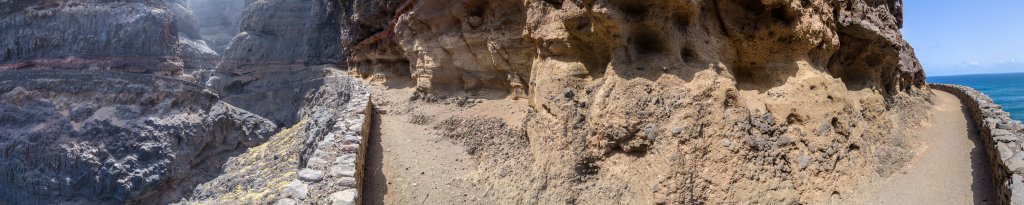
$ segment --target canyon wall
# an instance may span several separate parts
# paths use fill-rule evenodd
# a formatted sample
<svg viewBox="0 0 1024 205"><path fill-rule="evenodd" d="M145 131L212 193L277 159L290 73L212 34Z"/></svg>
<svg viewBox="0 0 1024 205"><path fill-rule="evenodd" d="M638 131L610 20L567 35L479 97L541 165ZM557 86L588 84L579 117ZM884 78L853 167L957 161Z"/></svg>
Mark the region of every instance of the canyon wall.
<svg viewBox="0 0 1024 205"><path fill-rule="evenodd" d="M89 202L272 203L358 203L362 155L370 97L363 85L340 70L397 88L415 87L412 102L497 91L531 109L520 126L487 121L485 127L521 127L523 131L485 132L478 121L448 120L446 136L474 133L512 139L502 143L463 144L470 150L502 150L472 154L481 161L494 162L479 168L474 183L486 188L488 200L504 203L797 203L856 202L857 185L899 171L911 158L918 141L911 131L926 119L928 89L912 48L901 38L902 4L899 0L818 1L800 0L635 1L627 0L343 0L250 0L243 11L234 10L241 3L205 0L34 1L0 1L0 78L9 77L5 113L23 113L38 105L47 117L23 118L6 115L3 132L17 132L1 138L14 165L0 173L0 184L23 186L29 189L0 189L3 202L41 202ZM81 133L80 108L56 103L75 101L108 109L81 118L103 128L128 126L123 136L153 136L141 145L94 146L111 142L107 132ZM23 142L37 124L51 124L56 137L37 142ZM40 143L57 143L55 155L28 156ZM109 74L105 70L166 76L206 84L210 91L184 81L121 73ZM75 164L83 169L26 163L51 159ZM78 153L97 153L106 157L66 159ZM7 71L39 69L85 70L79 71ZM114 170L114 176L84 170ZM20 100L46 97L27 106ZM123 92L127 96L102 94L104 90ZM179 122L165 126L156 118ZM83 179L96 179L103 183L84 183ZM182 87L161 92L161 86ZM78 176L59 181L55 176ZM73 75L93 76L90 81Z"/></svg>
<svg viewBox="0 0 1024 205"><path fill-rule="evenodd" d="M912 132L925 120L928 92L921 67L899 30L902 25L902 1L778 1L736 0L704 1L548 0L540 1L410 0L396 11L389 29L378 32L350 48L349 69L372 81L412 81L411 86L428 96L471 95L498 89L513 98L525 98L532 110L524 124L526 134L517 146L529 147L524 151L477 156L480 160L525 167L481 167L480 183L489 188L492 200L507 203L619 203L642 201L654 203L804 203L851 202L858 191L855 185L897 172L911 159L918 141Z"/></svg>
<svg viewBox="0 0 1024 205"><path fill-rule="evenodd" d="M268 120L220 101L217 96L202 87L177 80L143 75L113 72L53 71L4 71L0 77L0 145L0 202L7 204L47 204L70 203L95 204L163 204L174 202L200 182L210 179L210 174L220 172L220 165L228 158L265 141L278 127Z"/></svg>
<svg viewBox="0 0 1024 205"><path fill-rule="evenodd" d="M184 73L186 78L196 78L190 75L204 69L211 70L218 56L199 38L194 16L183 6L184 2L179 0L157 1L90 1L86 0L64 1L34 1L10 1L0 2L1 11L0 27L5 28L0 34L0 70L37 69L110 70L167 76L179 76Z"/></svg>
<svg viewBox="0 0 1024 205"><path fill-rule="evenodd" d="M80 0L72 1L0 1L0 76L0 141L0 204L78 203L103 204L239 203L239 196L265 196L248 202L304 201L322 203L356 203L362 174L363 137L368 134L369 94L363 84L332 67L340 57L340 33L338 22L340 3L332 1L220 1L146 0L100 1ZM218 65L229 71L236 59L262 59L257 66L266 73L213 72ZM226 79L247 79L244 86L210 89L205 84ZM232 195L232 191L244 187L275 192ZM249 12L247 24L238 23L245 32L231 31L244 10ZM280 179L292 183L287 187L266 186ZM258 47L265 56L244 51ZM379 1L368 1L357 6L371 7ZM214 49L226 49L224 61ZM291 68L274 62L298 64ZM206 43L206 38L215 43L213 50ZM237 7L252 4L246 10Z"/></svg>

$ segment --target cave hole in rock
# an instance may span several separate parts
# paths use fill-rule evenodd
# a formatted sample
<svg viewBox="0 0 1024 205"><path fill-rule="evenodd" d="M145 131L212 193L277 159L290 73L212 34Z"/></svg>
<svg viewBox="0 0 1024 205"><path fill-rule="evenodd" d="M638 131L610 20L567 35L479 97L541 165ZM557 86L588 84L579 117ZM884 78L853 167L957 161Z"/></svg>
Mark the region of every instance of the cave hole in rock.
<svg viewBox="0 0 1024 205"><path fill-rule="evenodd" d="M692 23L692 15L686 12L678 12L672 15L672 22L673 24L680 32L685 33L689 30L689 28Z"/></svg>
<svg viewBox="0 0 1024 205"><path fill-rule="evenodd" d="M614 44L606 37L592 31L595 25L590 18L578 17L580 18L570 18L563 21L567 28L577 28L569 31L569 36L568 47L572 48L571 53L584 54L586 55L577 55L587 70L589 75L593 78L602 78L607 69L611 61L611 52Z"/></svg>
<svg viewBox="0 0 1024 205"><path fill-rule="evenodd" d="M770 9L772 17L788 25L792 24L793 23L798 19L799 19L800 12L798 11L788 9L782 6L777 6Z"/></svg>
<svg viewBox="0 0 1024 205"><path fill-rule="evenodd" d="M680 54L680 58L683 62L687 63L691 63L696 61L700 58L699 57L697 53L694 49L687 47L685 47L681 49Z"/></svg>
<svg viewBox="0 0 1024 205"><path fill-rule="evenodd" d="M642 55L663 54L667 50L666 46L666 39L663 33L646 25L639 25L633 28L632 36L630 38L630 43L637 53Z"/></svg>
<svg viewBox="0 0 1024 205"><path fill-rule="evenodd" d="M556 7L554 8L560 9L562 8L563 2L565 0L542 0L545 2L554 6Z"/></svg>
<svg viewBox="0 0 1024 205"><path fill-rule="evenodd" d="M862 46L867 44L866 40L851 38L847 37L842 40L846 40L836 55L839 56L849 56L847 57L835 57L830 64L828 71L832 77L840 79L844 84L848 90L860 90L878 87L878 82L882 81L881 70L884 60L881 53L865 53ZM856 56L855 53L861 53Z"/></svg>
<svg viewBox="0 0 1024 205"><path fill-rule="evenodd" d="M770 89L784 85L789 78L794 77L799 69L796 64L781 63L761 64L751 62L747 65L743 66L734 66L731 71L735 79L737 88L741 90L756 90L760 92L764 92Z"/></svg>
<svg viewBox="0 0 1024 205"><path fill-rule="evenodd" d="M648 1L628 0L616 0L611 3L622 12L627 19L635 21L643 19L647 14L649 10L650 5L646 3Z"/></svg>
<svg viewBox="0 0 1024 205"><path fill-rule="evenodd" d="M750 13L755 14L759 14L764 12L765 10L764 4L759 0L735 0L737 1L733 1Z"/></svg>
<svg viewBox="0 0 1024 205"><path fill-rule="evenodd" d="M806 8L807 7L812 6L812 3L814 3L810 0L801 0L801 6Z"/></svg>
<svg viewBox="0 0 1024 205"><path fill-rule="evenodd" d="M466 8L466 11L469 16L473 16L482 17L486 14L489 4L487 0L470 0L472 1L467 1L463 2L464 8Z"/></svg>

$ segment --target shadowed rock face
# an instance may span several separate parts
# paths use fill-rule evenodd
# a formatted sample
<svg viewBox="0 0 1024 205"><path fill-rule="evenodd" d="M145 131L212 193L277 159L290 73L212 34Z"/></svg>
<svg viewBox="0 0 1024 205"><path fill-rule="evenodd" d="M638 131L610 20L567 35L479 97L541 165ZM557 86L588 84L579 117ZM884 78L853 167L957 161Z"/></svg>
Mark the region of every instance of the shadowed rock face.
<svg viewBox="0 0 1024 205"><path fill-rule="evenodd" d="M273 122L222 102L213 94L201 87L178 80L142 75L108 72L48 71L0 71L0 169L0 201L12 204L47 204L68 202L89 204L166 203L175 201L197 184L215 176L226 159L266 140L277 129Z"/></svg>
<svg viewBox="0 0 1024 205"><path fill-rule="evenodd" d="M116 1L90 1L86 0L58 1L24 0L0 2L1 11L0 28L4 28L0 33L0 70L31 69L110 70L178 77L181 73L200 80L205 77L195 73L212 69L218 57L201 39L196 28L196 18L183 5L181 0L142 1L122 0Z"/></svg>
<svg viewBox="0 0 1024 205"><path fill-rule="evenodd" d="M344 46L353 43L384 26L376 23L390 19L374 15L387 15L395 3L391 1L332 2L327 1L191 1L188 8L182 0L66 1L38 1L0 1L0 28L16 28L0 30L0 67L0 132L0 203L23 204L75 203L98 204L165 203L214 200L237 203L222 190L227 185L244 185L252 189L266 188L250 182L268 182L278 179L299 180L287 173L297 168L331 171L321 182L308 184L315 192L301 198L278 189L251 203L271 202L288 197L313 201L356 200L361 177L360 142L370 95L358 80L344 76L330 65L340 62ZM270 135L281 136L283 143L266 145L266 149L295 151L284 158L297 160L264 165L275 173L250 173L251 161L268 161L263 152L249 153L248 158L228 159L268 140ZM244 31L226 51L225 71L212 76L224 83L217 94L194 82L204 82L220 58L202 39L214 39L216 46L228 46L221 37L237 34L239 24ZM249 4L245 23L238 22L242 15L238 5ZM295 127L304 131L276 133L278 126ZM260 72L233 72L251 68ZM187 81L160 78L153 75L182 79ZM265 177L263 181L243 177Z"/></svg>
<svg viewBox="0 0 1024 205"><path fill-rule="evenodd" d="M338 22L341 12L339 3L335 1L313 0L267 0L252 2L245 12L241 24L241 31L226 50L221 63L218 67L218 73L245 74L269 67L276 67L295 68L312 65L330 64L340 62L341 45L339 44L340 26Z"/></svg>

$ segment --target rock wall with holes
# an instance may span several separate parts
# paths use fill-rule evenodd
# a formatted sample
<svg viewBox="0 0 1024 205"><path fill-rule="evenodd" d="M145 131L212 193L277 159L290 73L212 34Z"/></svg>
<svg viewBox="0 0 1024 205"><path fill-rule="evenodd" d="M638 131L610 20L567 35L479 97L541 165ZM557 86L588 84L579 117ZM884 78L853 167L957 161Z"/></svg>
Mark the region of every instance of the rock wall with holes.
<svg viewBox="0 0 1024 205"><path fill-rule="evenodd" d="M410 0L393 13L393 28L382 30L349 49L349 69L371 79L408 78L420 92L435 95L454 95L489 90L507 91L511 97L524 98L534 112L525 118L529 152L531 166L512 173L497 173L482 182L518 195L494 196L499 201L511 203L623 203L635 201L658 203L800 203L851 202L857 184L876 176L887 176L903 167L913 156L909 151L919 142L909 131L920 125L915 120L897 121L892 119L923 119L928 90L918 61L899 31L902 24L902 3L898 0L811 1L807 0L634 1L630 0L458 0L454 1ZM653 193L648 195L622 193Z"/></svg>
<svg viewBox="0 0 1024 205"><path fill-rule="evenodd" d="M1010 114L1002 110L1000 105L994 103L990 97L967 86L948 84L929 84L931 88L948 92L958 97L968 110L981 138L985 145L985 150L989 158L991 168L994 175L993 179L997 189L998 203L1003 204L1019 204L1024 203L1024 148L1021 143L1024 143L1024 127L1021 122L1010 118Z"/></svg>
<svg viewBox="0 0 1024 205"><path fill-rule="evenodd" d="M922 86L923 74L910 46L901 37L899 30L902 25L902 2L897 0L824 2L810 1L766 1L746 0L702 2L694 1L627 1L611 0L589 1L568 0L524 1L509 0L501 1L464 0L456 1L412 0L394 12L393 27L377 33L386 35L367 39L371 45L345 47L354 53L352 67L365 75L388 72L420 81L418 86L427 91L525 88L532 83L530 74L545 67L534 63L551 59L581 63L584 67L578 78L599 78L606 72L622 67L666 68L692 67L696 64L721 63L735 81L756 86L771 86L783 83L787 74L796 70L793 62L803 61L844 81L850 88L880 88L890 94ZM396 61L409 63L403 70L373 68Z"/></svg>

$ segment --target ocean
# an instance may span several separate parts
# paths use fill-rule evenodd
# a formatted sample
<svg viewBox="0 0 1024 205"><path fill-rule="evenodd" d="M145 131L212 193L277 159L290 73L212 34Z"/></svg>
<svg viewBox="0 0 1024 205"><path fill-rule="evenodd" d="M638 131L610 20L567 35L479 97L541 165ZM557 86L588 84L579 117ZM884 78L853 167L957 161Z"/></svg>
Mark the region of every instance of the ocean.
<svg viewBox="0 0 1024 205"><path fill-rule="evenodd" d="M991 97L997 103L1002 106L1003 110L1010 113L1012 118L1024 121L1024 73L1007 73L1003 74L983 74L950 76L943 76L927 77L926 81L932 83L941 83L965 85L973 88Z"/></svg>

